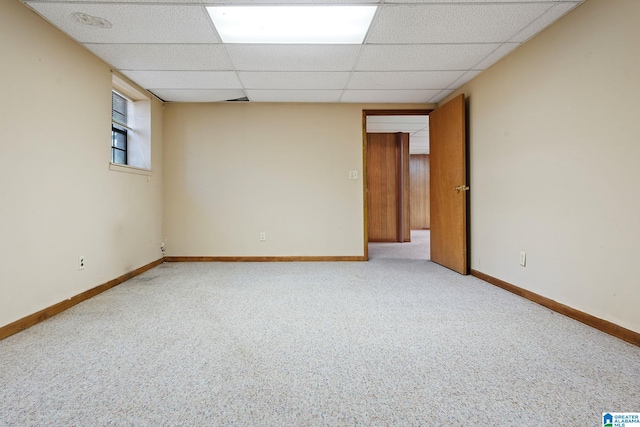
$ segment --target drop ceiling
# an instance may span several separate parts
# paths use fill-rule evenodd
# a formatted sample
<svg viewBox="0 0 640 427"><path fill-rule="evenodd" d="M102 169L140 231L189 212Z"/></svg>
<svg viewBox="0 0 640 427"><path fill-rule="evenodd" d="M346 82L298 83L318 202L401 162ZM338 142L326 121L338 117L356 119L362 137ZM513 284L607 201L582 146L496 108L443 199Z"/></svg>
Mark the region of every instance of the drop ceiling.
<svg viewBox="0 0 640 427"><path fill-rule="evenodd" d="M246 97L254 102L436 103L578 5L581 0L247 0L21 0L30 8L135 82L166 102L216 102ZM204 6L217 4L352 4L372 4L379 7L363 44L223 44Z"/></svg>
<svg viewBox="0 0 640 427"><path fill-rule="evenodd" d="M389 116L375 115L369 115L366 119L366 133L409 133L410 154L429 154L429 115L395 115Z"/></svg>

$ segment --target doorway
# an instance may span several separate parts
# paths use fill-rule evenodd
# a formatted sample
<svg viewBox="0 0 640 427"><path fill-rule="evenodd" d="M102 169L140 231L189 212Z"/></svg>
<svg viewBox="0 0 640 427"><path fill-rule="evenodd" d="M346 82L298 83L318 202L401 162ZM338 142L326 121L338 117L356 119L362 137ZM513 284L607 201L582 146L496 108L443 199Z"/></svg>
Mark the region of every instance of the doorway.
<svg viewBox="0 0 640 427"><path fill-rule="evenodd" d="M368 258L420 259L429 260L430 236L428 215L429 211L429 172L428 167L429 145L429 110L394 110L390 111L364 111L365 136L365 189L367 197L365 234L367 238L366 249Z"/></svg>
<svg viewBox="0 0 640 427"><path fill-rule="evenodd" d="M363 154L365 175L364 194L365 258L369 256L368 214L367 149L367 117L372 116L429 115L429 141L430 163L429 173L430 233L430 260L464 275L469 273L469 239L468 227L469 187L467 179L468 154L466 131L466 99L463 93L434 110L391 110L383 111L363 110Z"/></svg>

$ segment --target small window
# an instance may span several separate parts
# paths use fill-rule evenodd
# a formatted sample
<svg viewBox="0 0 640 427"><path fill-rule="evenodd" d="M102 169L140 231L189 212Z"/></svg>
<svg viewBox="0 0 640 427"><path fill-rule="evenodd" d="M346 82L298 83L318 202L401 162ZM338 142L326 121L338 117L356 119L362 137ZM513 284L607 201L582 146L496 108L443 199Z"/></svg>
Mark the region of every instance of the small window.
<svg viewBox="0 0 640 427"><path fill-rule="evenodd" d="M110 164L117 167L109 169L125 172L130 172L134 169L139 169L147 171L151 171L151 100L148 95L123 79L113 74L112 79L112 115Z"/></svg>
<svg viewBox="0 0 640 427"><path fill-rule="evenodd" d="M111 148L111 162L119 164L127 164L128 117L128 109L129 100L116 92L112 90L112 125Z"/></svg>

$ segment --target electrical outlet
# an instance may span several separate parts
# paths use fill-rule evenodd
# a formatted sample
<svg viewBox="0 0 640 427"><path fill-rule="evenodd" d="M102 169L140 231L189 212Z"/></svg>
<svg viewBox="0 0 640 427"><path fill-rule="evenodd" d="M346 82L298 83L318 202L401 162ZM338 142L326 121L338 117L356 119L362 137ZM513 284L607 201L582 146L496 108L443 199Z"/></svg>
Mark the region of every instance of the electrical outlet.
<svg viewBox="0 0 640 427"><path fill-rule="evenodd" d="M79 270L83 270L85 267L85 257L83 256L79 256L78 261L78 268Z"/></svg>
<svg viewBox="0 0 640 427"><path fill-rule="evenodd" d="M259 240L262 241L266 241L266 233L264 232L260 232L259 236Z"/></svg>
<svg viewBox="0 0 640 427"><path fill-rule="evenodd" d="M349 171L349 179L358 179L358 171L356 170L351 170L353 171Z"/></svg>
<svg viewBox="0 0 640 427"><path fill-rule="evenodd" d="M526 265L526 253L523 251L521 251L520 254L520 262L519 262L521 266L525 267Z"/></svg>

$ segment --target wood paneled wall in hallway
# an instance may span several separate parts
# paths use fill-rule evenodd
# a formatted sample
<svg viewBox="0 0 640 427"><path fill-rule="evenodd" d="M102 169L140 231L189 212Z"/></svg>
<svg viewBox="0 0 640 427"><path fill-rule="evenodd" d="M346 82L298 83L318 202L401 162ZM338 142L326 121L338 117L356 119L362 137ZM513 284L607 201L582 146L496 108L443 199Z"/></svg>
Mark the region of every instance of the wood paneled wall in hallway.
<svg viewBox="0 0 640 427"><path fill-rule="evenodd" d="M368 236L370 242L397 242L397 191L398 181L397 176L396 143L395 134L390 139L388 134L367 134L367 169L368 207Z"/></svg>
<svg viewBox="0 0 640 427"><path fill-rule="evenodd" d="M401 242L411 242L411 213L410 208L411 204L410 189L410 160L409 133L398 133L399 163L400 170L398 171L400 182L400 190L402 206L399 206L399 214L402 218L402 222L399 226L398 233L403 238L397 240Z"/></svg>
<svg viewBox="0 0 640 427"><path fill-rule="evenodd" d="M409 153L408 134L373 134L367 134L367 182L368 240L372 242L397 242L410 241L410 199L409 188L410 184L409 169Z"/></svg>
<svg viewBox="0 0 640 427"><path fill-rule="evenodd" d="M430 166L428 153L419 155L410 155L410 197L411 201L410 210L410 219L411 229L430 229L430 195L429 188L430 184L429 180Z"/></svg>

